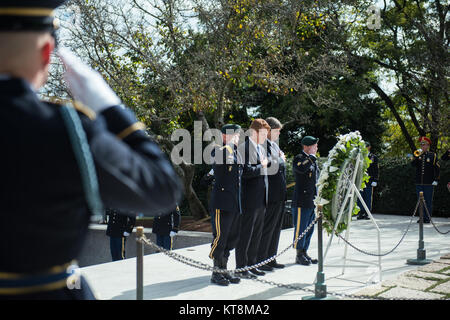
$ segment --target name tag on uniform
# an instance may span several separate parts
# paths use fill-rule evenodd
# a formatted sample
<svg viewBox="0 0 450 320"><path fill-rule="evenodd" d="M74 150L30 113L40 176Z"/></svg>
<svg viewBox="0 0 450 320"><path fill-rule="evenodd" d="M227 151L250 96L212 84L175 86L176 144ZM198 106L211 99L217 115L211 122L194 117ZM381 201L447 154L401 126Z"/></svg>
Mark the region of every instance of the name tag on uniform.
<svg viewBox="0 0 450 320"><path fill-rule="evenodd" d="M229 170L231 173L232 170L232 166L229 166Z"/></svg>

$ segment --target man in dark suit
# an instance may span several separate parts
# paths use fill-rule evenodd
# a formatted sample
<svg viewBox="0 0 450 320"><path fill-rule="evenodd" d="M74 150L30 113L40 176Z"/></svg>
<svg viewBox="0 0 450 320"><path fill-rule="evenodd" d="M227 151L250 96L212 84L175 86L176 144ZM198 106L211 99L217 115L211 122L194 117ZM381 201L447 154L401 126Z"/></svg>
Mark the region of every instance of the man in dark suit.
<svg viewBox="0 0 450 320"><path fill-rule="evenodd" d="M250 136L246 138L244 143L239 146L239 152L243 157L242 192L242 212L240 234L239 240L236 249L236 267L241 268L253 265L257 263L257 256L263 227L265 211L268 199L268 186L267 167L269 163L262 146L261 146L266 140L270 127L264 119L255 119L250 126ZM256 268L251 268L250 273L247 271L238 273L238 276L245 278L252 278L256 275L264 275L264 272Z"/></svg>
<svg viewBox="0 0 450 320"><path fill-rule="evenodd" d="M122 213L117 210L111 209L106 209L106 215L108 218L108 223L106 233L106 235L110 237L110 249L111 253L112 261L123 260L126 256L126 241L127 237L131 234L133 229L136 222L136 218L137 217Z"/></svg>
<svg viewBox="0 0 450 320"><path fill-rule="evenodd" d="M296 156L293 161L293 170L295 177L295 187L292 202L292 211L294 227L294 241L299 237L314 220L315 212L314 199L317 193L317 189L316 184L319 177L319 170L316 156L319 139L311 136L307 136L302 139L301 143L303 148L302 152ZM312 259L307 253L314 228L313 226L294 246L296 250L296 263L303 265L308 265L317 263L317 259Z"/></svg>
<svg viewBox="0 0 450 320"><path fill-rule="evenodd" d="M210 202L212 227L214 239L211 245L211 250L209 256L213 261L214 267L221 269L227 269L227 264L231 250L235 248L239 235L239 226L241 210L241 203L240 192L241 186L242 164L240 164L237 146L239 140L240 126L236 124L226 124L221 128L223 144L222 146L218 145L212 150L213 164L213 171L214 179ZM239 283L241 279L228 273L212 272L211 282L219 285L226 286L230 283Z"/></svg>
<svg viewBox="0 0 450 320"><path fill-rule="evenodd" d="M121 105L121 101L99 74L83 63L69 51L60 49L58 53L66 68L65 81L74 98L79 100L63 105L41 101L36 92L46 83L51 55L55 47L54 9L65 1L51 0L37 1L8 0L0 2L0 119L4 120L0 128L0 144L3 154L8 155L1 158L0 175L2 179L0 198L2 205L0 216L0 299L95 299L85 279L81 276L79 288L68 286L72 261L77 258L83 246L91 216L94 212L102 214L102 207L110 207L126 212L140 212L150 216L172 210L182 195L181 184L170 163L155 142L149 138L142 123L138 122L133 112Z"/></svg>
<svg viewBox="0 0 450 320"><path fill-rule="evenodd" d="M268 180L269 184L268 199L268 204L265 215L262 235L258 251L258 262L261 262L277 254L280 234L282 225L282 221L287 192L286 191L286 161L284 153L280 149L277 143L282 127L281 121L273 117L270 117L265 120L271 128L268 135L268 139L264 145L266 154L270 164L268 168ZM279 264L274 260L258 269L265 271L271 271L275 268L283 268L284 264Z"/></svg>
<svg viewBox="0 0 450 320"><path fill-rule="evenodd" d="M367 207L370 212L372 210L373 188L376 187L379 179L379 171L378 158L375 154L371 152L371 144L368 142L366 142L366 146L369 151L368 158L372 161L368 167L367 172L370 178L366 186L361 193L361 195ZM358 198L357 202L360 209L357 219L359 220L363 219L365 220L370 219L364 207Z"/></svg>

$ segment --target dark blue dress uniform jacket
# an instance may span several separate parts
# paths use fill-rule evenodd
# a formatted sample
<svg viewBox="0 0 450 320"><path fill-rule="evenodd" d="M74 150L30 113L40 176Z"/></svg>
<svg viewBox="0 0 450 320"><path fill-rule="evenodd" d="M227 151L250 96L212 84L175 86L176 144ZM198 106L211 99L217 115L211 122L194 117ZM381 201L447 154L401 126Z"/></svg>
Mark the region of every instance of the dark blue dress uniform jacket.
<svg viewBox="0 0 450 320"><path fill-rule="evenodd" d="M154 218L152 228L152 233L153 233L165 236L169 236L171 231L178 232L181 220L180 212L178 207L168 214L165 214Z"/></svg>
<svg viewBox="0 0 450 320"><path fill-rule="evenodd" d="M378 158L375 154L371 153L369 153L368 158L373 161L372 162L369 166L367 170L368 175L370 176L369 181L367 185L368 187L373 182L378 182L379 178L379 171Z"/></svg>
<svg viewBox="0 0 450 320"><path fill-rule="evenodd" d="M0 186L0 272L38 272L53 266L64 264L76 258L81 250L88 228L90 214L85 197L79 168L58 105L41 102L27 82L20 78L0 80L0 134L1 158L0 175L2 182ZM123 136L137 121L133 113L119 106L115 106L105 110L94 119L91 110L79 113L95 163L101 198L105 207L116 208L124 212L140 212L151 217L156 212L167 212L174 209L182 194L181 184L170 163L158 147L142 129Z"/></svg>
<svg viewBox="0 0 450 320"><path fill-rule="evenodd" d="M440 166L438 161L437 154L433 152L427 151L418 157L414 157L413 161L411 163L412 166L416 168L416 184L423 185L431 185L435 181L439 181L440 171Z"/></svg>
<svg viewBox="0 0 450 320"><path fill-rule="evenodd" d="M234 145L217 146L212 151L212 157L218 159L213 164L214 178L213 187L210 200L210 209L213 210L219 209L228 212L241 212L241 199L240 194L241 186L242 164L238 163L237 147Z"/></svg>
<svg viewBox="0 0 450 320"><path fill-rule="evenodd" d="M124 236L122 233L127 232L131 234L136 222L136 217L131 216L119 211L112 209L107 209L106 214L108 217L108 223L106 233L107 236L111 237L120 238Z"/></svg>
<svg viewBox="0 0 450 320"><path fill-rule="evenodd" d="M291 207L314 208L314 199L317 193L316 183L319 176L319 171L317 163L317 159L313 156L308 155L302 151L301 153L294 157L293 164L293 172L295 176L295 185Z"/></svg>

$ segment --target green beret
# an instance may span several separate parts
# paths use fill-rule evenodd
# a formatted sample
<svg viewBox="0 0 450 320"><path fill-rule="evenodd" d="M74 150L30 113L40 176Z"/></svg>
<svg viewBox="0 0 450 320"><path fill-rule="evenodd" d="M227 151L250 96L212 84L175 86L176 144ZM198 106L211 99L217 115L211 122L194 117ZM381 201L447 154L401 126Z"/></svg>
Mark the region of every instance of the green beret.
<svg viewBox="0 0 450 320"><path fill-rule="evenodd" d="M366 141L365 140L365 145L366 147L370 147L371 146L370 142Z"/></svg>
<svg viewBox="0 0 450 320"><path fill-rule="evenodd" d="M241 129L241 126L237 124L224 124L226 125L222 126L221 131L224 134L229 134L236 133L234 132ZM228 131L230 132L227 132Z"/></svg>
<svg viewBox="0 0 450 320"><path fill-rule="evenodd" d="M301 144L305 146L310 146L315 144L318 143L319 139L320 138L316 138L311 136L306 136L301 140Z"/></svg>

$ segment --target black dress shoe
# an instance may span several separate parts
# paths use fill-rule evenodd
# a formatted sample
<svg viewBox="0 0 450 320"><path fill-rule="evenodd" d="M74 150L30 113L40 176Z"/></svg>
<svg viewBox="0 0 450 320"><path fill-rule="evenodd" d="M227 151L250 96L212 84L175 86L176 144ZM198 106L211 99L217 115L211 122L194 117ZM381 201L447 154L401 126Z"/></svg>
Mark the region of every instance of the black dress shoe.
<svg viewBox="0 0 450 320"><path fill-rule="evenodd" d="M273 271L274 268L268 264L264 265L263 264L260 268L259 266L259 270L266 271Z"/></svg>
<svg viewBox="0 0 450 320"><path fill-rule="evenodd" d="M273 261L268 264L268 265L273 268L280 269L284 268L285 266L284 264L280 264L275 261Z"/></svg>
<svg viewBox="0 0 450 320"><path fill-rule="evenodd" d="M265 275L265 272L258 270L260 269L255 268L248 270L255 275L261 276Z"/></svg>
<svg viewBox="0 0 450 320"><path fill-rule="evenodd" d="M211 279L211 283L213 283L222 286L228 286L230 282L229 281L229 280L225 278L223 274L214 272L212 275Z"/></svg>
<svg viewBox="0 0 450 320"><path fill-rule="evenodd" d="M311 258L306 252L305 254L304 254L306 258L310 261L311 264L317 264L318 262L318 260L316 259Z"/></svg>
<svg viewBox="0 0 450 320"><path fill-rule="evenodd" d="M239 283L240 282L240 278L229 273L224 273L223 275L230 283L235 284Z"/></svg>
<svg viewBox="0 0 450 320"><path fill-rule="evenodd" d="M298 264L305 265L307 266L311 264L311 261L303 254L299 255L297 255L296 258L296 263Z"/></svg>
<svg viewBox="0 0 450 320"><path fill-rule="evenodd" d="M247 271L243 271L241 272L236 272L236 274L235 275L240 278L247 279L253 279L258 278L255 275L251 274Z"/></svg>

